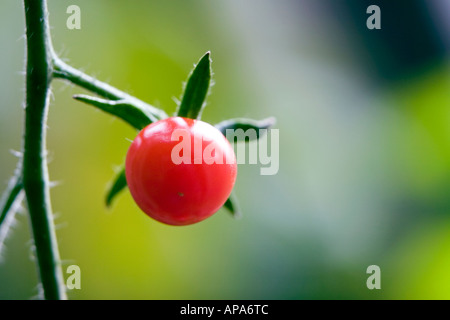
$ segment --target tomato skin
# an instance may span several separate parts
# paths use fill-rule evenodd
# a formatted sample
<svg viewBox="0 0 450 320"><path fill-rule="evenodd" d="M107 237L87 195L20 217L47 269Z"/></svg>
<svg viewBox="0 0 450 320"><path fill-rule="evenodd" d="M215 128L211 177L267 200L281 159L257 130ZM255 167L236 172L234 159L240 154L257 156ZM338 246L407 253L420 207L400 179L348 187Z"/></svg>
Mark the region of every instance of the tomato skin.
<svg viewBox="0 0 450 320"><path fill-rule="evenodd" d="M221 208L229 196L235 183L237 172L237 164L233 148L220 131L203 121L178 117L171 117L151 124L143 129L134 140L127 153L125 170L128 187L137 205L149 216L163 223L171 225L187 225L199 222L211 216ZM191 159L190 163L175 164L172 157L172 152L176 146L180 144L181 139L173 141L172 132L182 129L190 138L191 148ZM224 160L222 164L218 163L207 164L202 157L200 164L198 158L194 159L194 144L201 143L202 153L209 144L224 154Z"/></svg>

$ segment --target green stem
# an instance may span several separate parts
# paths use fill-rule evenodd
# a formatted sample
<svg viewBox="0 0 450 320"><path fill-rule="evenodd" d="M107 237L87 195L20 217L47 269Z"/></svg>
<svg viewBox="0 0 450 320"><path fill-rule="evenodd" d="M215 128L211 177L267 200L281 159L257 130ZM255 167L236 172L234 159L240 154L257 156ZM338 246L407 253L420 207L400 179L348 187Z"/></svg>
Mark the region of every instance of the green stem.
<svg viewBox="0 0 450 320"><path fill-rule="evenodd" d="M23 193L22 172L21 162L20 160L14 175L10 180L6 189L0 201L0 254L9 229L11 225L14 220L14 216L19 208L23 198L24 192Z"/></svg>
<svg viewBox="0 0 450 320"><path fill-rule="evenodd" d="M53 77L67 80L70 82L105 98L113 100L125 100L137 106L140 106L144 109L148 110L159 119L163 119L169 117L163 111L144 102L108 84L94 78L67 64L54 54L53 57L53 64L54 66Z"/></svg>
<svg viewBox="0 0 450 320"><path fill-rule="evenodd" d="M23 188L22 177L22 170L19 161L19 165L16 170L15 174L10 180L8 184L7 188L3 194L2 198L0 201L0 228L5 220L8 214L13 206L13 205Z"/></svg>
<svg viewBox="0 0 450 320"><path fill-rule="evenodd" d="M49 183L45 146L46 136L46 123L49 103L50 87L53 71L52 60L53 52L49 35L48 16L46 0L24 0L26 25L27 58L26 75L26 99L23 168L23 183L31 222L39 269L39 273L43 288L45 299L66 299L65 290L50 202Z"/></svg>

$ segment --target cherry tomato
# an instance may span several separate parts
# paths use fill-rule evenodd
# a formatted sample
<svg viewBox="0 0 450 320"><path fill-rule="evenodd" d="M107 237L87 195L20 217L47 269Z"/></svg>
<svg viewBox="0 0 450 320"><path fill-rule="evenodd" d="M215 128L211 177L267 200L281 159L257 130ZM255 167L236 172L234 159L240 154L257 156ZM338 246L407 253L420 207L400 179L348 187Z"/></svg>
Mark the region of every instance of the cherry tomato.
<svg viewBox="0 0 450 320"><path fill-rule="evenodd" d="M144 128L133 141L127 153L126 160L126 179L132 196L139 207L149 216L161 222L171 225L187 225L199 222L211 216L221 208L229 196L235 183L237 172L237 164L233 148L221 132L211 125L202 121L179 117L171 117L151 124Z"/></svg>

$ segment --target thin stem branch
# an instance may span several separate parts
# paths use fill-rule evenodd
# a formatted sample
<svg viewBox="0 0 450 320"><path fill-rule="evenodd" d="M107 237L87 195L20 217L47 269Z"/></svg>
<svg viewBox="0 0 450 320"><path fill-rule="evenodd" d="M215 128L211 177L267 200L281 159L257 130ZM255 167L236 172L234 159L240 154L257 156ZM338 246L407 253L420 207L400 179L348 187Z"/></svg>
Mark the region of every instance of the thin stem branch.
<svg viewBox="0 0 450 320"><path fill-rule="evenodd" d="M26 27L27 56L26 77L26 96L23 171L23 184L27 200L37 257L40 277L44 291L44 299L65 299L66 295L60 261L50 201L49 182L46 155L46 124L49 101L50 87L53 71L52 58L53 54L49 33L47 4L45 0L24 0Z"/></svg>
<svg viewBox="0 0 450 320"><path fill-rule="evenodd" d="M22 190L23 189L22 174L22 169L19 161L19 165L14 175L10 180L8 184L7 188L4 192L0 201L0 227L5 220L7 215L11 209L16 199Z"/></svg>
<svg viewBox="0 0 450 320"><path fill-rule="evenodd" d="M98 80L67 64L54 54L53 55L53 63L54 67L53 76L56 78L64 79L72 83L108 99L115 100L125 100L134 105L143 107L143 108L148 110L158 119L163 119L168 117L165 112L138 99L108 84Z"/></svg>
<svg viewBox="0 0 450 320"><path fill-rule="evenodd" d="M23 193L22 170L21 163L19 160L19 164L16 170L14 175L9 182L7 188L3 194L0 203L0 254L3 247L3 245L9 229L15 216L16 212L20 207L23 197Z"/></svg>

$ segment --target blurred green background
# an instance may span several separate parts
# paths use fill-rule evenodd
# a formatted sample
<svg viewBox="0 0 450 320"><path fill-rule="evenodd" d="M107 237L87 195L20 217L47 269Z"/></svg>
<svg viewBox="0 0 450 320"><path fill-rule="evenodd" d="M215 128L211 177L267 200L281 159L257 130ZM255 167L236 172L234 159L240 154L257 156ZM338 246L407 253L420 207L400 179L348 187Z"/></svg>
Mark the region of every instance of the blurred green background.
<svg viewBox="0 0 450 320"><path fill-rule="evenodd" d="M109 211L104 206L105 185L113 177L114 167L122 163L135 131L122 122L70 98L85 90L54 80L48 127L49 170L51 179L60 183L50 191L64 269L73 263L81 267L81 289L68 292L71 299L450 299L450 71L449 56L450 34L450 6L447 0L422 1L298 0L257 0L87 1L49 0L50 22L55 51L74 66L173 114L189 69L209 49L212 53L215 84L202 120L214 123L233 117L262 118L275 115L280 135L280 170L275 176L260 176L260 165L240 165L236 187L244 217L235 221L224 209L202 223L186 227L170 227L151 220L139 210L126 190ZM9 150L20 150L23 127L24 69L24 16L21 1L0 1L0 189L4 189L18 161ZM27 214L19 214L2 250L0 266L0 299L29 299L37 296L39 289ZM381 6L381 30L366 29L366 8L372 3ZM374 264L381 267L381 291L366 288L367 266ZM66 7L76 3L81 9L81 30L68 30Z"/></svg>

